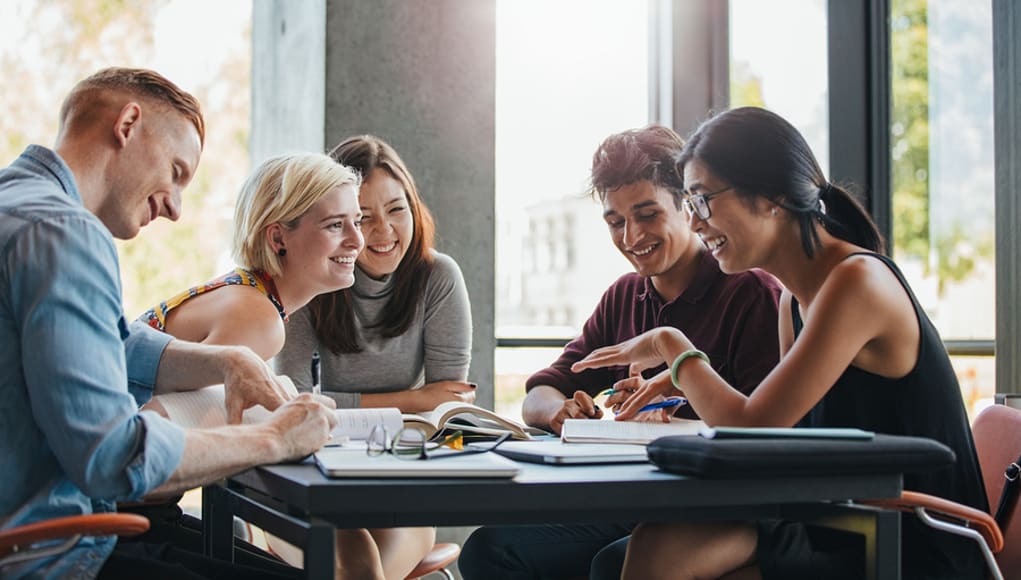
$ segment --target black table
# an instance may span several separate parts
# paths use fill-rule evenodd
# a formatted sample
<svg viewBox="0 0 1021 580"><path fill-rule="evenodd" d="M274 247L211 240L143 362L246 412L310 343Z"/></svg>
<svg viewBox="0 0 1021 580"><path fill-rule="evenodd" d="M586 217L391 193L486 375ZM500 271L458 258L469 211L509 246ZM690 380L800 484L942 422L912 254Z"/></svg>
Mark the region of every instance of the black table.
<svg viewBox="0 0 1021 580"><path fill-rule="evenodd" d="M333 528L515 524L717 520L777 517L815 522L865 534L869 578L879 580L900 578L900 513L849 504L846 500L899 497L902 487L902 474L819 477L708 480L663 473L650 464L579 466L550 466L521 463L522 472L513 479L331 479L324 477L310 461L300 464L266 466L249 470L203 489L203 523L206 554L226 560L232 559L234 514L304 549L307 579L332 578L334 557Z"/></svg>

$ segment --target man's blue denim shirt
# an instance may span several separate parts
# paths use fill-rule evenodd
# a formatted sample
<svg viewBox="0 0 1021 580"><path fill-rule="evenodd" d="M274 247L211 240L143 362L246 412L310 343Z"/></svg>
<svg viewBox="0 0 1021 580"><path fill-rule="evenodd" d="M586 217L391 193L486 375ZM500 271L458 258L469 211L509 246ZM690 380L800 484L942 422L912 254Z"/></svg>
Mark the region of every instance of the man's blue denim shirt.
<svg viewBox="0 0 1021 580"><path fill-rule="evenodd" d="M54 151L33 144L10 166L0 171L0 458L0 529L63 516L114 511L116 500L137 500L167 480L182 459L185 432L153 412L138 412L138 406L151 398L160 358L171 337L140 324L129 327L123 315L118 259L113 239L103 224L85 208L70 169ZM113 549L116 537L86 538L67 554L3 569L3 576L92 578Z"/></svg>

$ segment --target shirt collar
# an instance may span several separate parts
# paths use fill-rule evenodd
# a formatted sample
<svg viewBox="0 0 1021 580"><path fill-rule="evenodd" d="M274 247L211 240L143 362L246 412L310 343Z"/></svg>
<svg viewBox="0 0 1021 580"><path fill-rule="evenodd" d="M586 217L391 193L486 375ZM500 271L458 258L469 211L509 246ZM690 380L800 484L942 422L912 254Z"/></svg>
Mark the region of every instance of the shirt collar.
<svg viewBox="0 0 1021 580"><path fill-rule="evenodd" d="M695 276L689 285L673 302L682 300L690 304L695 304L701 301L709 290L714 282L721 274L718 263L709 251L703 251L700 255L698 267ZM638 295L638 300L653 300L663 302L653 285L650 277L645 277L644 282L644 291Z"/></svg>
<svg viewBox="0 0 1021 580"><path fill-rule="evenodd" d="M82 200L71 169L57 153L48 148L35 144L29 145L13 165L21 165L44 177L50 177L73 199L81 205Z"/></svg>

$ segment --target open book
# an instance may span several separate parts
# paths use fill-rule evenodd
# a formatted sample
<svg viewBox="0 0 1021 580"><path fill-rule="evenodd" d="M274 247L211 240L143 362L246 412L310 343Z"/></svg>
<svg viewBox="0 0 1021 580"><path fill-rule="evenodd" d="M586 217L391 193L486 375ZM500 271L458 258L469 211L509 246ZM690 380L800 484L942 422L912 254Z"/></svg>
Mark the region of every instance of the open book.
<svg viewBox="0 0 1021 580"><path fill-rule="evenodd" d="M199 389L158 395L152 399L161 405L167 416L173 422L186 428L209 428L222 426L227 424L224 389L223 384ZM338 425L332 433L332 440L335 444L350 440L363 440L368 438L373 427L381 424L391 433L396 433L404 424L400 411L396 408L335 409ZM263 422L269 418L271 412L261 406L254 406L244 411L242 422L248 424Z"/></svg>
<svg viewBox="0 0 1021 580"><path fill-rule="evenodd" d="M566 419L560 437L566 443L623 443L646 444L660 437L671 435L697 435L705 425L703 421L673 418L669 423L581 419Z"/></svg>
<svg viewBox="0 0 1021 580"><path fill-rule="evenodd" d="M429 412L403 415L404 425L417 427L423 430L430 439L442 430L461 430L466 433L497 436L509 431L513 439L530 440L532 435L543 434L544 432L498 415L493 412L470 403L450 401L441 404Z"/></svg>
<svg viewBox="0 0 1021 580"><path fill-rule="evenodd" d="M389 433L395 433L403 427L412 426L422 429L430 439L438 432L447 429L457 429L472 433L497 436L510 431L514 439L529 439L540 431L526 426L469 403L453 401L441 404L431 412L415 414L402 414L398 408L352 408L335 410L339 424L332 434L332 442L339 443L349 440L366 440L375 425L383 425ZM160 404L170 420L186 428L207 428L227 425L224 390L222 384L195 390L164 394L154 397L154 401ZM260 405L245 410L242 423L258 423L266 420L272 414Z"/></svg>

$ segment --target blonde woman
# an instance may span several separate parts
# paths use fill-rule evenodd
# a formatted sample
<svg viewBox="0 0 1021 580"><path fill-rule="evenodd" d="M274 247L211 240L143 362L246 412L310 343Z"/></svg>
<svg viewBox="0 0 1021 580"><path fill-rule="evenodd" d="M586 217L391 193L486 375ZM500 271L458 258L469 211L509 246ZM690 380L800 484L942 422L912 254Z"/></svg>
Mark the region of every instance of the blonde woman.
<svg viewBox="0 0 1021 580"><path fill-rule="evenodd" d="M274 157L260 164L243 185L236 204L234 220L234 258L239 267L211 281L178 294L144 313L140 319L157 329L182 339L213 344L246 345L266 361L282 349L289 313L299 309L316 296L353 285L355 262L364 245L358 194L361 180L358 174L323 154L299 154ZM337 577L384 578L376 544L366 530L337 531ZM153 521L154 527L169 526L177 541L194 542L194 549L200 549L200 535L180 531L190 526L178 511L163 522ZM270 545L287 563L301 565L299 550L272 537Z"/></svg>
<svg viewBox="0 0 1021 580"><path fill-rule="evenodd" d="M163 302L142 315L141 319L153 327L181 339L214 344L247 345L265 360L275 356L283 345L288 314L302 307L316 295L351 286L354 281L354 264L364 244L360 229L361 213L358 200L359 175L324 155L303 154L274 157L262 163L244 183L236 205L234 224L234 257L239 267L205 284L194 287Z"/></svg>

